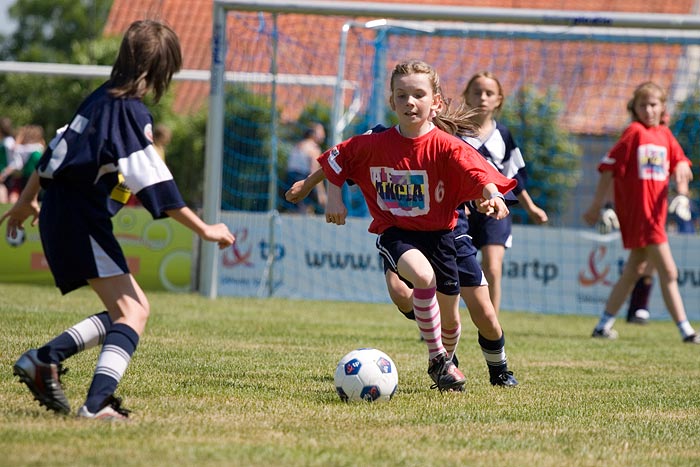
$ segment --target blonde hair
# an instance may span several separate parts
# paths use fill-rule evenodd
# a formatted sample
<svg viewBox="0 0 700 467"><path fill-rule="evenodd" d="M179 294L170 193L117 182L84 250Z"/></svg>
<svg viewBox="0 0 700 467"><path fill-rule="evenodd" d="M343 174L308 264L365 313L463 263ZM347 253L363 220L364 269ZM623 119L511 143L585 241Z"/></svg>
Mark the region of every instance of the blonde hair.
<svg viewBox="0 0 700 467"><path fill-rule="evenodd" d="M19 128L17 132L16 140L18 144L25 144L38 143L45 144L44 135L44 131L42 127L38 125L26 125Z"/></svg>
<svg viewBox="0 0 700 467"><path fill-rule="evenodd" d="M450 109L450 99L443 98L441 90L440 79L436 71L432 66L421 60L408 60L397 64L392 71L390 82L390 88L393 94L394 88L394 81L396 77L414 74L426 74L429 80L433 94L441 96L442 102L439 110L432 120L436 127L446 132L456 136L474 136L478 135L478 125L472 122L472 117L476 112L467 108L463 103L454 110Z"/></svg>
<svg viewBox="0 0 700 467"><path fill-rule="evenodd" d="M634 108L637 101L643 97L656 94L663 105L667 100L667 93L662 87L651 81L647 81L637 86L633 93L633 97L628 102L626 107L633 121L640 122L639 118L636 114ZM665 108L661 115L661 125L665 122L667 116Z"/></svg>
<svg viewBox="0 0 700 467"><path fill-rule="evenodd" d="M504 94L502 85L498 79L494 74L489 71L483 71L473 75L469 80L462 93L462 97L464 102L466 103L470 88L475 81L480 78L485 78L493 80L497 84L499 96L502 98L498 106L495 110L500 111L502 107L503 103Z"/></svg>

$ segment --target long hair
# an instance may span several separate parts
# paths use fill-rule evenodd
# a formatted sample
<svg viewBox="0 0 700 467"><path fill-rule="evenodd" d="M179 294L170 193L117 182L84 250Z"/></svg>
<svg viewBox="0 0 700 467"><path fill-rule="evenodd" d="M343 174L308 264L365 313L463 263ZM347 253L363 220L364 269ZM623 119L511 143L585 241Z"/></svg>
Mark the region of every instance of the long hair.
<svg viewBox="0 0 700 467"><path fill-rule="evenodd" d="M433 94L440 96L441 102L440 107L436 115L432 118L432 122L441 130L456 136L477 136L479 127L471 120L476 111L468 109L465 105L461 104L455 109L450 109L450 99L444 98L441 91L440 79L434 68L430 65L423 61L417 60L408 60L397 64L394 68L391 75L390 86L392 93L394 89L394 79L399 76L422 73L427 75L431 84Z"/></svg>
<svg viewBox="0 0 700 467"><path fill-rule="evenodd" d="M18 144L25 144L38 143L45 144L43 127L36 125L26 125L19 128L17 132L16 139Z"/></svg>
<svg viewBox="0 0 700 467"><path fill-rule="evenodd" d="M500 81L498 79L492 72L488 71L483 71L475 74L470 78L465 87L462 93L462 98L465 103L468 99L469 91L472 85L477 79L482 78L487 78L492 80L496 83L501 101L497 108L496 107L496 112L500 111L502 107L504 99L504 95L503 88Z"/></svg>
<svg viewBox="0 0 700 467"><path fill-rule="evenodd" d="M123 38L117 58L113 66L109 84L110 94L115 97L130 97L142 99L149 91L153 91L155 102L158 102L169 86L173 75L182 68L182 57L179 39L173 30L163 23L151 20L142 20L131 23Z"/></svg>
<svg viewBox="0 0 700 467"><path fill-rule="evenodd" d="M651 81L647 81L636 87L633 93L633 97L628 102L626 107L633 121L641 122L634 109L637 100L648 95L657 94L661 103L665 105L667 98L667 93L662 87ZM665 124L668 119L668 113L664 110L661 115L661 124Z"/></svg>

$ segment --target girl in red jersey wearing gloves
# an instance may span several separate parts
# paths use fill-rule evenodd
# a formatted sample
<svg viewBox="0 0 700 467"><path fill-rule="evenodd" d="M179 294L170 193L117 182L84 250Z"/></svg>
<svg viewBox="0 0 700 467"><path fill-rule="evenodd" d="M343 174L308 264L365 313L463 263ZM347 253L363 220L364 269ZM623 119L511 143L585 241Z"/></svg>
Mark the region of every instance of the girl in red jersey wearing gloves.
<svg viewBox="0 0 700 467"><path fill-rule="evenodd" d="M460 329L459 304L459 287L453 231L457 221L456 207L465 201L479 200L483 208L489 208L493 217L502 218L509 213L502 194L513 189L516 183L501 175L471 147L436 127L432 122L441 104L439 76L431 66L421 61L408 61L397 64L390 79L391 91L389 102L398 119L398 125L387 131L355 136L326 151L318 160L329 183L326 211L326 222L343 225L348 211L342 201L341 185L350 178L360 188L373 218L368 231L378 234L377 249L396 272L414 285L413 297L415 318L429 353L428 373L439 390L461 390L466 379L451 359L459 338L451 339L449 351L442 345L441 324L451 329Z"/></svg>
<svg viewBox="0 0 700 467"><path fill-rule="evenodd" d="M593 225L598 219L601 208L611 184L614 189L614 201L619 221L623 245L630 253L621 276L613 287L602 315L592 334L596 338L615 339L618 333L612 328L618 311L648 263L658 271L660 285L665 305L677 325L684 343L700 344L700 338L688 321L678 286L678 273L668 242L665 228L667 216L667 204L669 175L673 174L678 184L687 184L692 178L689 160L667 126L661 124L665 111L666 94L662 88L651 82L645 82L637 87L627 107L633 120L620 139L600 163L598 169L601 174L593 201L583 217L588 224Z"/></svg>

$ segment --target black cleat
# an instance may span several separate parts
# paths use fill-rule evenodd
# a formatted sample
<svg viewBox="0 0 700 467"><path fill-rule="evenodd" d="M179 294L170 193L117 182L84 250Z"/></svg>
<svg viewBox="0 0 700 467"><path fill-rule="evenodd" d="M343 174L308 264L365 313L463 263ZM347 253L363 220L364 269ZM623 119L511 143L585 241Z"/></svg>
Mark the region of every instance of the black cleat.
<svg viewBox="0 0 700 467"><path fill-rule="evenodd" d="M60 364L45 364L37 359L37 349L30 349L21 356L13 366L13 374L19 377L21 382L25 384L33 394L36 400L43 406L58 413L66 414L70 413L70 405L64 393L60 379L60 376L66 372Z"/></svg>
<svg viewBox="0 0 700 467"><path fill-rule="evenodd" d="M441 391L456 391L461 392L465 389L463 387L466 382L466 378L452 360L447 360L446 355L443 353L431 360L428 370L428 373L431 377L434 383L431 387L431 389L437 388Z"/></svg>
<svg viewBox="0 0 700 467"><path fill-rule="evenodd" d="M495 386L506 387L514 387L518 385L518 382L513 375L513 371L506 370L498 374L491 375L490 380L491 384Z"/></svg>
<svg viewBox="0 0 700 467"><path fill-rule="evenodd" d="M594 338L612 340L618 339L618 334L616 330L612 329L601 329L603 330L594 329L592 336Z"/></svg>

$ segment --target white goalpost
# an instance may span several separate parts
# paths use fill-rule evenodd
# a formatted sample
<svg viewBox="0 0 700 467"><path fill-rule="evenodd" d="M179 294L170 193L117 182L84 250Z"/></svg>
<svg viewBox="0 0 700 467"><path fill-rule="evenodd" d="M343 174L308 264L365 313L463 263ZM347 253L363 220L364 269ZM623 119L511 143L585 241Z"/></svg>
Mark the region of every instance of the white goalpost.
<svg viewBox="0 0 700 467"><path fill-rule="evenodd" d="M613 75L601 68L613 68L611 50L642 49L642 58L622 52L624 61L646 60L650 70L666 59L664 46L673 49L673 76L665 83L672 92L674 102L678 102L695 92L698 82L700 31L700 16L686 15L487 8L411 4L308 0L304 1L260 0L214 0L213 12L212 56L205 168L204 219L210 223L219 221L222 214L222 175L224 171L226 104L226 75L252 72L236 68L240 57L251 53L251 47L238 25L248 22L270 29L269 44L259 39L250 40L262 49L255 67L263 70L267 80L265 90L272 102L272 119L269 123L270 143L268 212L270 225L267 244L275 246L277 232L273 224L279 222L274 202L279 124L286 117L276 112L279 105L285 111L284 89L301 82L287 71L280 71L280 61L296 55L291 45L300 45L315 60L327 62L323 85L333 87L330 121L330 145L343 139L343 132L356 115L371 115L367 120L378 123L383 120L387 63L397 53L425 54L439 61L439 71L444 81L446 75L453 81L468 69L474 44L497 51L504 56L503 61L473 57L473 61L504 69L509 60L518 63L511 86L526 89L535 80L560 74L568 81L581 80L580 87L564 95L565 105L578 106L580 115L589 111L582 102L599 86L597 79L617 79L627 81L638 78ZM219 255L215 245L204 243L199 268L200 294L213 298L218 295ZM624 117L624 110L613 109L617 120L605 122L597 117L591 118L606 127L589 128L574 108L561 119L578 133L596 135L609 130ZM528 54L542 54L545 46L531 47L539 42L563 44L552 49L552 69L533 70L534 63L543 59ZM273 291L275 256L268 255L259 288ZM424 36L444 38L446 52L427 50L434 45L422 42ZM309 51L302 38L316 35L324 38L320 49ZM628 86L606 97L616 102L629 97ZM578 44L599 44L597 56L587 56L588 50ZM358 52L356 36L360 36L371 46ZM372 53L371 63L362 65L357 57ZM332 17L333 28L325 29L320 23ZM372 69L364 75L357 74L357 68L365 66ZM586 60L600 62L590 73ZM294 29L292 18L306 20ZM562 84L554 82L551 88L561 90ZM358 86L372 89L367 92L357 90ZM299 34L289 38L284 34ZM328 69L335 69L333 77Z"/></svg>

